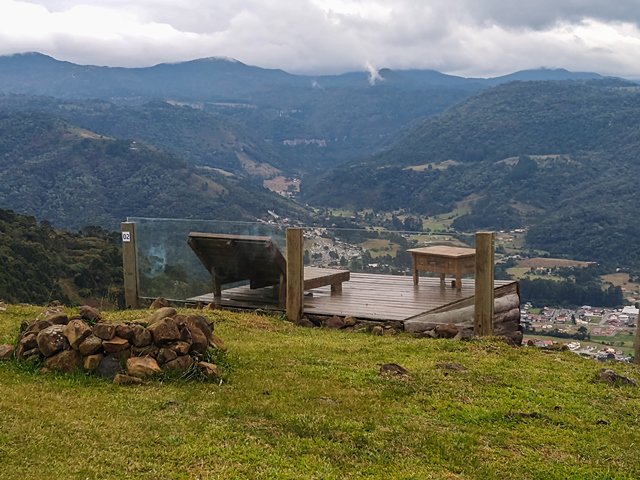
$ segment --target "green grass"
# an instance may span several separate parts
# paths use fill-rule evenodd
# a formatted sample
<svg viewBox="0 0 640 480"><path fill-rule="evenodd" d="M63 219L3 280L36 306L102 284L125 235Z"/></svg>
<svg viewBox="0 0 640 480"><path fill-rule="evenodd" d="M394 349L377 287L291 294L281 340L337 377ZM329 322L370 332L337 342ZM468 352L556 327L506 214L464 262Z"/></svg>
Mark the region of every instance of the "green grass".
<svg viewBox="0 0 640 480"><path fill-rule="evenodd" d="M624 332L619 332L612 336L605 336L591 335L591 339L593 343L600 346L600 347L611 346L626 353L633 354L634 350L635 335ZM619 345L622 341L623 345Z"/></svg>
<svg viewBox="0 0 640 480"><path fill-rule="evenodd" d="M400 247L399 245L390 241L387 239L374 238L376 239L370 239L362 243L361 245L363 249L368 250L372 258L377 258L382 256L389 255L392 257L395 257Z"/></svg>
<svg viewBox="0 0 640 480"><path fill-rule="evenodd" d="M594 374L604 365L567 353L545 353L533 348L512 348L499 341L462 342L413 338L404 335L384 336L299 328L277 318L237 313L209 312L216 321L216 332L227 342L231 367L225 385L156 381L140 387L121 387L84 375L40 375L16 363L0 362L0 479L49 478L245 478L516 479L634 479L640 477L640 388L613 387L592 381ZM0 341L13 340L21 320L36 316L38 308L12 306L0 316ZM409 380L379 377L379 363L396 362L411 371ZM610 365L619 373L640 378L640 372L634 365ZM465 365L466 371L446 371L437 366L444 361ZM110 313L113 320L144 317L145 312Z"/></svg>

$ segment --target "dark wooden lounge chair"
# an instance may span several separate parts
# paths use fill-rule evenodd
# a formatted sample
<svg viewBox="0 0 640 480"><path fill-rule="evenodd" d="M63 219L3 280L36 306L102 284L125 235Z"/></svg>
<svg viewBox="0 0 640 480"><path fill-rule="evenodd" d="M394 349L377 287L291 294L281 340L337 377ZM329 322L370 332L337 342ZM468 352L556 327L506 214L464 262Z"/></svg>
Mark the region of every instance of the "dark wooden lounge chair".
<svg viewBox="0 0 640 480"><path fill-rule="evenodd" d="M214 292L214 300L217 304L221 298L221 286L225 284L248 280L251 289L273 286L278 287L278 294L281 302L284 302L286 279L286 260L271 237L263 236L221 234L190 232L187 242L206 269L211 273ZM339 293L342 289L342 282L350 279L350 271L313 267L304 267L304 290L330 285L332 293Z"/></svg>

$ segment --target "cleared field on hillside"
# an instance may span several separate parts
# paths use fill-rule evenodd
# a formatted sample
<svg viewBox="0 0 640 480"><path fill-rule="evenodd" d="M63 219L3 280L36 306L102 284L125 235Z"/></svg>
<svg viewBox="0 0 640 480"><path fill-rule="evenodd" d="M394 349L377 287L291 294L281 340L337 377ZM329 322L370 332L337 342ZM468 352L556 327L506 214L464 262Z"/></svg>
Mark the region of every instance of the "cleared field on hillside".
<svg viewBox="0 0 640 480"><path fill-rule="evenodd" d="M593 263L592 262L588 262L565 259L537 257L535 258L530 258L522 260L518 263L518 267L523 268L557 268L580 267L586 267Z"/></svg>

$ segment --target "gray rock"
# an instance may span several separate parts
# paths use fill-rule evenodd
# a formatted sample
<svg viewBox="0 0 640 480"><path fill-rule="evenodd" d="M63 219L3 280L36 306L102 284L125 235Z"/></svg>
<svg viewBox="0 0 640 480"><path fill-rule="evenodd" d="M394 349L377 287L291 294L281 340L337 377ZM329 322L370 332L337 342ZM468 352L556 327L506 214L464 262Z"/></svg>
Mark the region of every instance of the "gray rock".
<svg viewBox="0 0 640 480"><path fill-rule="evenodd" d="M374 335L382 336L384 333L384 328L378 324L371 329L371 333Z"/></svg>
<svg viewBox="0 0 640 480"><path fill-rule="evenodd" d="M35 361L35 360L40 358L41 354L40 350L37 347L30 350L24 351L20 353L20 357L15 356L21 360L30 361Z"/></svg>
<svg viewBox="0 0 640 480"><path fill-rule="evenodd" d="M161 370L156 360L148 355L144 357L134 357L127 360L126 365L126 370L128 375L141 378L145 378L153 376L160 373Z"/></svg>
<svg viewBox="0 0 640 480"><path fill-rule="evenodd" d="M158 309L151 314L147 319L148 325L152 325L158 321L168 317L174 317L177 313L177 309L170 307L164 307Z"/></svg>
<svg viewBox="0 0 640 480"><path fill-rule="evenodd" d="M437 325L435 328L435 332L439 338L453 338L457 335L459 330L457 326L453 324L445 324L441 325Z"/></svg>
<svg viewBox="0 0 640 480"><path fill-rule="evenodd" d="M351 327L356 326L358 322L356 318L352 316L346 316L344 319L344 323L346 327Z"/></svg>
<svg viewBox="0 0 640 480"><path fill-rule="evenodd" d="M152 333L153 341L156 345L161 346L177 341L180 337L180 333L174 320L170 318L165 318L158 321L149 326L148 330Z"/></svg>
<svg viewBox="0 0 640 480"><path fill-rule="evenodd" d="M35 333L36 334L52 325L51 323L45 320L35 320L29 324L25 332L25 334L31 333Z"/></svg>
<svg viewBox="0 0 640 480"><path fill-rule="evenodd" d="M159 348L156 358L159 364L164 364L174 360L178 357L175 351L169 348Z"/></svg>
<svg viewBox="0 0 640 480"><path fill-rule="evenodd" d="M102 345L106 353L114 353L121 352L129 348L130 346L129 342L125 339L118 337L113 337L112 339L103 341Z"/></svg>
<svg viewBox="0 0 640 480"><path fill-rule="evenodd" d="M190 326L186 326L185 330L188 330L190 333L191 340L189 344L191 351L199 353L205 353L209 345L209 337L207 337L205 333L196 326L192 324Z"/></svg>
<svg viewBox="0 0 640 480"><path fill-rule="evenodd" d="M28 333L18 340L18 344L15 349L15 357L19 360L23 360L28 357L33 355L32 351L35 349L38 355L40 354L40 350L38 348L38 342L37 340L38 336L34 333Z"/></svg>
<svg viewBox="0 0 640 480"><path fill-rule="evenodd" d="M167 371L182 372L187 370L193 364L193 360L190 356L186 355L184 356L180 356L175 359L168 362L164 364L162 368Z"/></svg>
<svg viewBox="0 0 640 480"><path fill-rule="evenodd" d="M92 354L94 355L89 355L84 358L83 365L84 369L92 372L96 370L100 364L105 355L102 354Z"/></svg>
<svg viewBox="0 0 640 480"><path fill-rule="evenodd" d="M18 342L17 349L18 353L18 357L21 357L19 352L23 352L38 347L37 340L37 334L33 333L28 333L22 336Z"/></svg>
<svg viewBox="0 0 640 480"><path fill-rule="evenodd" d="M340 329L344 327L345 327L345 323L343 319L343 318L334 315L334 316L324 320L323 323L323 327L331 329Z"/></svg>
<svg viewBox="0 0 640 480"><path fill-rule="evenodd" d="M40 351L45 357L49 357L53 355L57 352L66 348L69 348L69 344L64 332L65 325L53 325L48 327L37 334L37 344Z"/></svg>
<svg viewBox="0 0 640 480"><path fill-rule="evenodd" d="M306 317L302 317L296 324L299 326L310 328L313 328L317 326L310 320Z"/></svg>
<svg viewBox="0 0 640 480"><path fill-rule="evenodd" d="M87 325L84 321L76 319L77 320L71 320L66 326L65 324L64 333L72 349L78 350L79 346L92 332L91 328Z"/></svg>
<svg viewBox="0 0 640 480"><path fill-rule="evenodd" d="M191 346L189 343L179 341L170 345L169 348L174 351L175 351L178 356L180 356L188 354ZM205 350L206 352L206 347Z"/></svg>
<svg viewBox="0 0 640 480"><path fill-rule="evenodd" d="M180 339L178 340L191 344L193 339L192 336L191 332L187 326L183 324L184 325L178 325L179 330L180 334Z"/></svg>
<svg viewBox="0 0 640 480"><path fill-rule="evenodd" d="M135 357L138 356L150 356L156 358L160 349L153 344L142 347L131 347L131 355Z"/></svg>
<svg viewBox="0 0 640 480"><path fill-rule="evenodd" d="M74 350L64 350L54 355L49 357L45 361L45 367L52 370L58 370L64 372L71 372L80 369L82 366L82 358L78 351Z"/></svg>
<svg viewBox="0 0 640 480"><path fill-rule="evenodd" d="M201 361L197 363L197 365L205 375L208 379L215 378L221 378L221 373L219 368L217 365L210 363Z"/></svg>
<svg viewBox="0 0 640 480"><path fill-rule="evenodd" d="M116 325L114 324L104 322L100 322L95 324L92 328L92 334L104 340L109 340L113 338L116 334Z"/></svg>
<svg viewBox="0 0 640 480"><path fill-rule="evenodd" d="M186 324L189 328L192 333L193 333L194 328L198 328L204 335L208 339L212 335L214 330L213 325L208 322L203 316L197 315L189 315L186 319Z"/></svg>
<svg viewBox="0 0 640 480"><path fill-rule="evenodd" d="M84 319L92 323L101 321L101 317L100 312L96 309L92 307L87 305L80 306L80 316Z"/></svg>
<svg viewBox="0 0 640 480"><path fill-rule="evenodd" d="M0 360L6 360L13 359L15 349L12 345L4 344L0 346Z"/></svg>
<svg viewBox="0 0 640 480"><path fill-rule="evenodd" d="M157 309L169 307L169 302L166 298L160 297L154 300L149 307L149 309L153 310L157 310Z"/></svg>
<svg viewBox="0 0 640 480"><path fill-rule="evenodd" d="M119 337L124 338L131 342L132 339L134 335L134 330L132 326L127 324L122 323L116 325L116 333L115 335Z"/></svg>
<svg viewBox="0 0 640 480"><path fill-rule="evenodd" d="M139 325L134 325L136 326L132 326L132 336L129 342L136 347L143 347L147 346L151 344L153 340L152 336L151 331L144 327Z"/></svg>
<svg viewBox="0 0 640 480"><path fill-rule="evenodd" d="M471 340L474 337L473 332L471 329L461 329L458 333L454 338L454 340L465 341Z"/></svg>
<svg viewBox="0 0 640 480"><path fill-rule="evenodd" d="M61 325L66 325L69 321L68 316L63 312L57 312L49 315L44 319L52 325L56 324Z"/></svg>
<svg viewBox="0 0 640 480"><path fill-rule="evenodd" d="M89 335L79 344L78 349L82 356L87 356L92 355L98 353L102 351L102 339L94 335Z"/></svg>
<svg viewBox="0 0 640 480"><path fill-rule="evenodd" d="M122 367L120 361L116 356L112 355L107 355L102 358L96 370L96 374L104 378L114 378L117 374L122 372Z"/></svg>

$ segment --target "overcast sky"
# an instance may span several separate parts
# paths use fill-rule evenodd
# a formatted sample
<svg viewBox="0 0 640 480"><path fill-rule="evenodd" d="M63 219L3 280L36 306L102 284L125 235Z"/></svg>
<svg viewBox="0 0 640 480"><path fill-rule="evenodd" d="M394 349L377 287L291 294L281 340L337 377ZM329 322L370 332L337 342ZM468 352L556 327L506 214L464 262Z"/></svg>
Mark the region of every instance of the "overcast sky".
<svg viewBox="0 0 640 480"><path fill-rule="evenodd" d="M640 0L249 0L0 0L0 54L37 51L74 63L117 66L143 66L213 56L232 57L249 64L301 73L335 73L368 68L426 68L468 76L491 76L528 68L548 67L640 78Z"/></svg>

